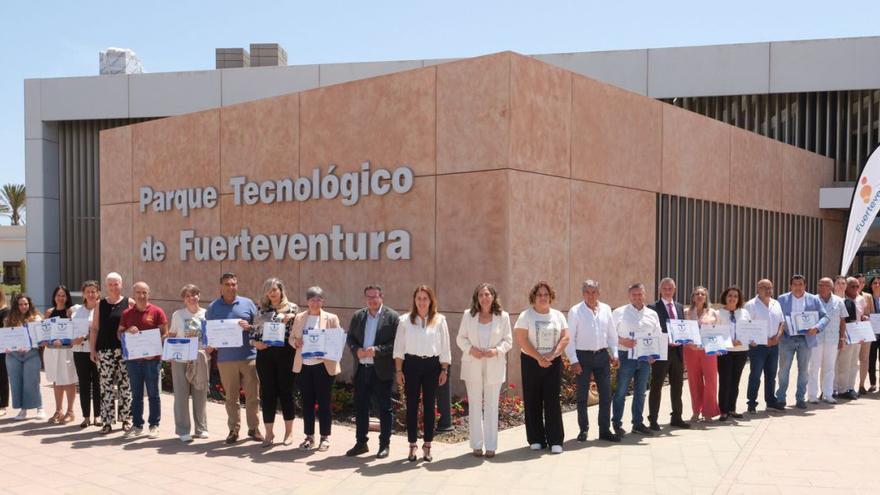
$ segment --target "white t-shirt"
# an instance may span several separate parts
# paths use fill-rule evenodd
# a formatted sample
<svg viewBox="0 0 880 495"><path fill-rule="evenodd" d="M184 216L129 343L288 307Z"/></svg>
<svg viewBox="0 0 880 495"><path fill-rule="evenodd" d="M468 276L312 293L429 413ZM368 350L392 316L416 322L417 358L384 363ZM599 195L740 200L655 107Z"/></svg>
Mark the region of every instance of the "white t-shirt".
<svg viewBox="0 0 880 495"><path fill-rule="evenodd" d="M549 352L557 345L561 337L561 332L568 329L567 321L564 315L560 311L550 308L548 313L543 314L539 313L532 307L520 314L514 328L528 329L528 339L532 346L542 353ZM544 345L539 348L539 334L545 336L541 343ZM547 349L548 345L552 349Z"/></svg>
<svg viewBox="0 0 880 495"><path fill-rule="evenodd" d="M491 321L488 323L478 323L478 331L479 347L483 349L488 349L490 340L492 328L492 323Z"/></svg>
<svg viewBox="0 0 880 495"><path fill-rule="evenodd" d="M202 325L206 318L206 309L201 308L195 313L190 312L187 308L183 308L174 312L171 319L169 333L174 335L179 338L201 338L202 330Z"/></svg>
<svg viewBox="0 0 880 495"><path fill-rule="evenodd" d="M310 331L314 329L319 328L320 317L316 315L311 315L307 317L307 321L303 329L305 333L305 331ZM322 363L322 360L317 358L303 358L303 365L308 365L308 366L320 364Z"/></svg>
<svg viewBox="0 0 880 495"><path fill-rule="evenodd" d="M91 325L91 323L93 318L94 308L90 310L83 305L78 304L71 307L71 319L84 318L88 320ZM87 337L81 344L71 346L73 352L90 352L90 347L88 339Z"/></svg>

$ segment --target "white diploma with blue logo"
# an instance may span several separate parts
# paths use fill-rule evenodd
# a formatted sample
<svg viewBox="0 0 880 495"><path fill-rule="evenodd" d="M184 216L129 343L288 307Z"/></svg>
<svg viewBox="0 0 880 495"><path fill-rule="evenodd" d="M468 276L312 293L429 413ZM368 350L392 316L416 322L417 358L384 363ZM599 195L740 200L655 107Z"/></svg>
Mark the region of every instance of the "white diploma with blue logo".
<svg viewBox="0 0 880 495"><path fill-rule="evenodd" d="M285 331L286 325L281 322L276 322L266 322L262 323L262 342L269 346L282 347L286 344L285 339Z"/></svg>
<svg viewBox="0 0 880 495"><path fill-rule="evenodd" d="M330 328L325 330L325 354L323 359L337 362L341 361L345 347L346 340L347 336L343 328Z"/></svg>
<svg viewBox="0 0 880 495"><path fill-rule="evenodd" d="M786 321L789 335L804 335L811 329L817 327L819 320L819 313L816 311L805 311L801 312L792 312L791 315L786 317Z"/></svg>
<svg viewBox="0 0 880 495"><path fill-rule="evenodd" d="M72 330L74 339L79 338L85 338L89 336L90 330L90 321L86 318L72 318L71 321Z"/></svg>
<svg viewBox="0 0 880 495"><path fill-rule="evenodd" d="M661 351L662 347L668 347L669 338L662 333L658 334L647 331L638 331L636 332L631 332L631 338L635 341L635 345L630 351L629 359L635 359L640 361L657 360L661 359Z"/></svg>
<svg viewBox="0 0 880 495"><path fill-rule="evenodd" d="M0 351L5 352L26 351L32 349L32 343L30 334L25 326L16 327L0 328Z"/></svg>
<svg viewBox="0 0 880 495"><path fill-rule="evenodd" d="M701 325L701 332L702 347L707 355L719 355L727 353L728 348L733 347L731 335L731 329L729 325Z"/></svg>
<svg viewBox="0 0 880 495"><path fill-rule="evenodd" d="M164 343L162 351L162 361L169 361L186 362L195 360L197 356L199 347L199 343L197 338L167 338Z"/></svg>
<svg viewBox="0 0 880 495"><path fill-rule="evenodd" d="M65 318L50 318L51 326L51 341L61 341L62 345L70 345L74 337L72 320Z"/></svg>
<svg viewBox="0 0 880 495"><path fill-rule="evenodd" d="M735 331L736 339L744 345L754 344L759 345L767 345L768 341L768 321L737 321L735 325Z"/></svg>
<svg viewBox="0 0 880 495"><path fill-rule="evenodd" d="M44 344L52 340L52 322L49 320L42 320L44 321L30 322L25 324L32 335L33 339L36 344Z"/></svg>
<svg viewBox="0 0 880 495"><path fill-rule="evenodd" d="M846 328L847 344L854 344L868 342L872 342L876 340L872 325L870 321L860 321L856 322L846 323Z"/></svg>
<svg viewBox="0 0 880 495"><path fill-rule="evenodd" d="M133 360L161 356L163 352L161 334L159 328L143 330L136 333L130 333L126 331L122 334L123 352L123 356L125 360Z"/></svg>
<svg viewBox="0 0 880 495"><path fill-rule="evenodd" d="M869 315L870 320L869 320L875 334L880 334L880 313L873 313Z"/></svg>
<svg viewBox="0 0 880 495"><path fill-rule="evenodd" d="M243 330L239 323L241 319L221 319L219 320L206 320L205 325L207 342L206 346L214 348L235 348L243 346Z"/></svg>
<svg viewBox="0 0 880 495"><path fill-rule="evenodd" d="M701 343L699 325L696 320L687 320L671 319L667 321L667 330L669 334L669 341L675 345L689 344L700 345Z"/></svg>
<svg viewBox="0 0 880 495"><path fill-rule="evenodd" d="M301 350L301 356L306 359L311 358L324 358L326 351L326 340L325 329L303 329L303 346Z"/></svg>

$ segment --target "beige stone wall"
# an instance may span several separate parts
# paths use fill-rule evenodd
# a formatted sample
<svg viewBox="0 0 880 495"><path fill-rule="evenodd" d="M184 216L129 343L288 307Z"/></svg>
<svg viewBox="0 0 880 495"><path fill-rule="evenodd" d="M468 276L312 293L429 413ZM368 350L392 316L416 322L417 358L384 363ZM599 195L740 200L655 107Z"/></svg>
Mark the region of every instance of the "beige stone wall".
<svg viewBox="0 0 880 495"><path fill-rule="evenodd" d="M527 291L536 280L547 279L558 291L555 307L564 311L580 299L580 282L589 276L603 283L603 298L612 305L625 303L627 284L641 280L651 287L655 274L655 193L661 192L825 218L825 259L831 264L842 218L818 210L818 187L831 183L832 161L517 54L507 52L104 131L101 135L101 206L102 272L119 271L128 282L142 278L152 285L154 298L168 310L179 307L178 290L186 282L200 285L205 303L216 293L220 274L225 271L238 272L242 294L256 298L262 279L277 275L285 281L294 300L301 301L306 287L320 284L328 293L327 306L345 322L362 303L362 286L376 282L385 285L386 304L405 312L414 286L424 283L435 287L453 337L474 286L483 281L495 282L507 309L514 315L527 307ZM407 229L412 237L412 259L404 261L311 262L279 261L179 262L177 242L180 229L195 228L200 235L230 234L246 227L261 233L327 232L333 223L349 231ZM362 197L356 206L343 206L338 199L234 207L228 178L242 174L255 181L300 176L333 163L340 173L356 169L368 159L376 169L410 165L417 177L409 193ZM176 212L139 213L136 190L145 184L160 190L214 185L222 194L217 208L192 211L187 218ZM136 250L148 234L164 241L168 249L166 262L140 263ZM519 384L518 352L510 353L510 381ZM461 396L464 386L455 379L454 392ZM352 362L346 357L344 377L350 375Z"/></svg>

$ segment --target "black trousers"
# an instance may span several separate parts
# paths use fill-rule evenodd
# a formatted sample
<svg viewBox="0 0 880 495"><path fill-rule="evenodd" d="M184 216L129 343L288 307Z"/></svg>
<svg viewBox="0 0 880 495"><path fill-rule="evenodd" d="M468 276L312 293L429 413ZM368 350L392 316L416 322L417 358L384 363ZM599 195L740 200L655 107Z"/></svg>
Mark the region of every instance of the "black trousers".
<svg viewBox="0 0 880 495"><path fill-rule="evenodd" d="M875 341L871 343L869 354L869 378L871 387L876 386L877 382L877 364L880 352L880 342Z"/></svg>
<svg viewBox="0 0 880 495"><path fill-rule="evenodd" d="M673 420L680 420L683 414L682 397L684 367L682 355L682 346L670 346L668 350L668 361L656 361L652 364L649 397L649 409L648 420L652 423L657 423L665 378L668 377L670 385L670 398L672 409L671 415Z"/></svg>
<svg viewBox="0 0 880 495"><path fill-rule="evenodd" d="M736 412L736 406L739 390L739 386L743 372L748 356L748 351L737 351L724 354L717 358L718 378L718 398L719 408L722 414L727 414Z"/></svg>
<svg viewBox="0 0 880 495"><path fill-rule="evenodd" d="M100 415L101 396L99 374L97 365L91 361L89 352L74 352L74 363L78 379L79 395L83 418L89 418L93 410L96 417Z"/></svg>
<svg viewBox="0 0 880 495"><path fill-rule="evenodd" d="M331 388L335 378L330 375L323 363L313 365L303 365L298 377L298 381L303 403L303 410L304 432L306 436L313 436L315 429L314 424L316 415L315 408L317 404L317 413L321 437L330 436L331 432Z"/></svg>
<svg viewBox="0 0 880 495"><path fill-rule="evenodd" d="M355 379L355 388L354 397L356 409L356 443L367 443L368 438L370 411L373 400L378 404L378 412L380 423L380 433L379 440L380 446L386 446L390 444L393 420L393 415L391 398L393 379L387 380L381 380L377 374L374 366L358 364Z"/></svg>
<svg viewBox="0 0 880 495"><path fill-rule="evenodd" d="M597 385L599 397L598 425L601 432L610 432L611 395L610 374L610 361L607 349L596 351L576 350L577 358L582 370L581 374L577 376L577 406L578 424L581 432L585 432L589 427L589 421L587 411L591 374Z"/></svg>
<svg viewBox="0 0 880 495"><path fill-rule="evenodd" d="M424 436L424 442L431 442L434 436L435 418L435 403L441 366L438 356L423 357L407 354L404 359L403 368L405 384L404 389L406 397L406 419L408 440L411 444L416 443L418 436L419 405L420 395L423 409Z"/></svg>
<svg viewBox="0 0 880 495"><path fill-rule="evenodd" d="M9 408L9 382L7 370L5 362L5 353L0 353L0 408Z"/></svg>
<svg viewBox="0 0 880 495"><path fill-rule="evenodd" d="M555 445L563 445L564 431L560 401L562 361L561 357L555 359L548 368L542 368L536 360L525 354L521 354L521 365L525 419L527 438L528 444Z"/></svg>
<svg viewBox="0 0 880 495"><path fill-rule="evenodd" d="M279 401L282 409L283 420L289 421L294 419L294 405L293 396L294 378L292 370L294 355L294 349L288 345L278 347L271 346L263 350L258 350L255 364L260 383L260 396L263 420L264 423L274 423Z"/></svg>

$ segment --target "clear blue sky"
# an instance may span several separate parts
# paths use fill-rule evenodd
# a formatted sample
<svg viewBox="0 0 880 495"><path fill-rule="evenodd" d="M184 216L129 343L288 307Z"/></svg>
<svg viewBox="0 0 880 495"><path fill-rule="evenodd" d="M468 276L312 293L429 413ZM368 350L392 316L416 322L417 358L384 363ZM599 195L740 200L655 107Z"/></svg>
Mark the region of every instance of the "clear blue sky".
<svg viewBox="0 0 880 495"><path fill-rule="evenodd" d="M135 49L148 72L213 69L215 47L245 47L254 42L279 42L287 49L289 64L428 58L465 57L511 49L525 54L880 35L880 1L763 1L743 0L723 2L689 1L488 1L447 0L440 2L396 1L351 2L229 1L26 1L0 1L0 43L4 53L0 75L0 183L24 182L23 79L98 74L98 51L111 45Z"/></svg>

